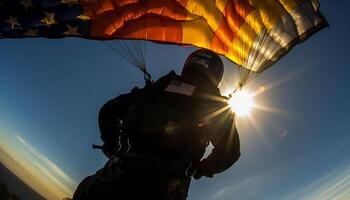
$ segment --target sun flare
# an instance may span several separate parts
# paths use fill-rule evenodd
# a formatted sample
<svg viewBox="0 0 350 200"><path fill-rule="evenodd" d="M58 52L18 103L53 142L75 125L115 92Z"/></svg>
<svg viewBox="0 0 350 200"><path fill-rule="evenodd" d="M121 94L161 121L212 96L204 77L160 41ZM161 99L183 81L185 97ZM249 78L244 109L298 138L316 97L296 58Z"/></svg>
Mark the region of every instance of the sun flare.
<svg viewBox="0 0 350 200"><path fill-rule="evenodd" d="M248 92L242 90L238 90L240 91L235 92L229 100L229 106L231 107L232 111L236 113L239 116L246 116L250 114L254 106L253 95L248 93Z"/></svg>

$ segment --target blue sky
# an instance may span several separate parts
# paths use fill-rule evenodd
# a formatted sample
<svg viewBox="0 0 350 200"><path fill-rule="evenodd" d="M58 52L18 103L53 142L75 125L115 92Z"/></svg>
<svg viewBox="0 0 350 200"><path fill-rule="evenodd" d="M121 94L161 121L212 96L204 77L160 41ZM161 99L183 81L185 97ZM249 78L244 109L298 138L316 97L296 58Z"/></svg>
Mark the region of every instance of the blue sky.
<svg viewBox="0 0 350 200"><path fill-rule="evenodd" d="M257 130L248 119L239 119L238 128L240 133L242 157L231 169L210 179L206 178L192 182L189 199L217 200L240 199L286 199L350 199L350 144L350 77L350 62L348 52L350 41L349 27L350 23L349 2L344 0L332 1L321 0L321 9L331 25L295 48L285 57L250 83L247 88L254 91L263 86L270 89L254 98L258 104L273 109L265 110L254 109L252 116L256 122ZM0 40L0 134L2 147L12 144L22 146L23 150L15 147L16 157L23 152L28 152L48 168L56 166L50 174L57 174L72 187L84 177L102 167L106 160L100 152L90 148L91 144L100 142L97 121L97 115L100 108L106 101L137 86L143 86L142 74L119 57L101 42L78 39L20 39L18 40ZM148 43L147 48L147 61L150 71L156 79L172 70L179 72L187 55L191 52L194 48L172 46ZM225 84L232 84L235 71L230 63L226 61Z"/></svg>

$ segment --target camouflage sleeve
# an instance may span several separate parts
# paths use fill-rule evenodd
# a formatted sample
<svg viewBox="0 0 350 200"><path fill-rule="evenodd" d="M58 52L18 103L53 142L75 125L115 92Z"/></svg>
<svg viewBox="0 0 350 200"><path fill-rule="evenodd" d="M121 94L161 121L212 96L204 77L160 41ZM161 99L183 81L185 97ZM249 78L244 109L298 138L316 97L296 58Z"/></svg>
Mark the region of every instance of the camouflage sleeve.
<svg viewBox="0 0 350 200"><path fill-rule="evenodd" d="M216 128L216 131L213 131L213 137L210 142L213 144L214 148L209 156L201 161L199 167L200 173L205 176L211 177L214 174L219 173L227 169L233 165L239 158L241 154L240 151L240 144L238 132L234 123L234 116L231 111L227 111L227 113L223 115L223 122L219 123L219 127Z"/></svg>

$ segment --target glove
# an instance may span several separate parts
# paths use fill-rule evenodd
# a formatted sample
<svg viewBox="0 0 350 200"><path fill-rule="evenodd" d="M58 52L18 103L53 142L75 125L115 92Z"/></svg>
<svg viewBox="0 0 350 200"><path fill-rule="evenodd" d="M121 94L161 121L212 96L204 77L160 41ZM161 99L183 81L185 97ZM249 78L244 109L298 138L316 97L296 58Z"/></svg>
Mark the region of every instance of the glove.
<svg viewBox="0 0 350 200"><path fill-rule="evenodd" d="M193 177L195 180L199 180L202 176L202 175L199 171L198 169L193 176Z"/></svg>
<svg viewBox="0 0 350 200"><path fill-rule="evenodd" d="M115 144L108 143L104 143L102 149L102 151L107 158L111 159L115 153L116 146L115 145Z"/></svg>
<svg viewBox="0 0 350 200"><path fill-rule="evenodd" d="M201 178L203 176L212 178L213 176L213 174L209 171L207 169L203 164L202 161L198 166L194 175L193 174L193 178L197 180Z"/></svg>

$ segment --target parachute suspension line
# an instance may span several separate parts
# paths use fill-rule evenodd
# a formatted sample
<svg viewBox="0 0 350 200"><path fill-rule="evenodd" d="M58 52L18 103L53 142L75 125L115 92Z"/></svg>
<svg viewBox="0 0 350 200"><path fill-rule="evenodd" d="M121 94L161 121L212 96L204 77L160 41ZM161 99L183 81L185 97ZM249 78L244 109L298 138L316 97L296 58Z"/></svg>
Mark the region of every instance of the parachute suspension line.
<svg viewBox="0 0 350 200"><path fill-rule="evenodd" d="M241 90L243 86L247 83L251 76L255 74L251 69L253 68L253 64L252 66L248 60L245 64L245 67L241 66L238 67L240 76L240 80L234 91L231 93L233 94L239 90ZM249 51L248 50L245 44L242 43L246 43L244 41L240 41L239 47L240 46L246 48L244 49L239 51L239 57L242 58L244 57L245 52ZM249 69L245 68L248 66L251 68Z"/></svg>
<svg viewBox="0 0 350 200"><path fill-rule="evenodd" d="M104 40L104 44L109 48L116 53L125 60L136 67L143 72L146 85L148 85L152 83L153 82L151 74L147 71L147 67L145 58L146 54L145 46L145 42L140 40L121 40L117 39L119 40L105 41Z"/></svg>
<svg viewBox="0 0 350 200"><path fill-rule="evenodd" d="M239 70L240 78L239 82L235 89L230 95L231 97L233 93L234 94L237 90L239 90L243 87L243 83L246 75L245 72L246 69L241 66L239 66ZM243 56L243 52L247 49L242 50L238 51L239 55L239 58L242 58ZM245 47L245 46L241 40L239 40L240 44L239 45L243 47Z"/></svg>
<svg viewBox="0 0 350 200"><path fill-rule="evenodd" d="M274 53L276 53L276 50L280 48L283 48L272 36L271 37L274 42L274 46L269 53L267 57L268 59L272 59L273 52ZM280 35L280 32L276 32L278 33L274 33L274 35ZM280 29L279 31L281 31Z"/></svg>
<svg viewBox="0 0 350 200"><path fill-rule="evenodd" d="M268 34L267 36L266 31L265 29L265 34L263 34L261 38L256 38L258 39L256 44L253 44L251 52L252 51L253 51L251 56L248 57L248 62L247 60L245 68L242 68L243 74L240 85L241 83L242 87L244 85L248 82L253 79L257 76L257 73L253 70L260 70L255 68L263 61L264 56L262 56L264 51L266 50L266 45L268 42ZM261 49L257 49L257 47L262 47Z"/></svg>
<svg viewBox="0 0 350 200"><path fill-rule="evenodd" d="M239 90L247 83L250 78L251 74L254 74L254 72L250 70L253 68L252 62L251 64L250 60L248 60L240 66L239 67L240 80L237 86L236 87L235 91L232 93L234 93L238 90ZM246 56L245 53L249 51L249 49L247 49L246 41L242 40L239 40L239 46L245 49L238 50L239 58L242 58ZM248 66L251 68L249 69L245 68ZM244 64L244 68L243 66Z"/></svg>
<svg viewBox="0 0 350 200"><path fill-rule="evenodd" d="M279 43L274 39L272 35L278 35L278 33L269 33L266 29L259 40L257 44L252 47L253 49L252 55L247 59L249 59L246 63L245 67L239 67L240 75L240 81L238 87L233 93L240 89L248 82L253 79L257 76L256 70L260 70L258 69L253 68L260 65L266 60L271 59L271 57L280 47ZM260 49L256 49L256 47L260 47Z"/></svg>

